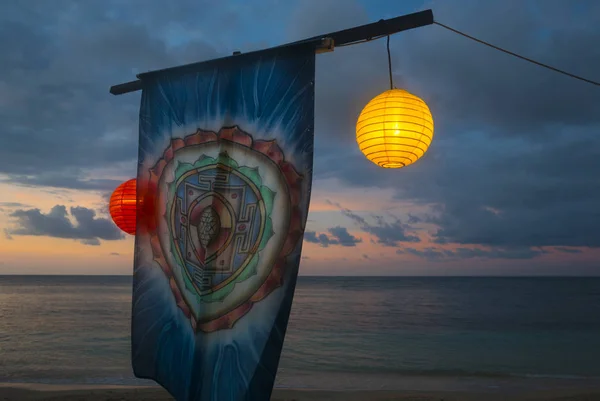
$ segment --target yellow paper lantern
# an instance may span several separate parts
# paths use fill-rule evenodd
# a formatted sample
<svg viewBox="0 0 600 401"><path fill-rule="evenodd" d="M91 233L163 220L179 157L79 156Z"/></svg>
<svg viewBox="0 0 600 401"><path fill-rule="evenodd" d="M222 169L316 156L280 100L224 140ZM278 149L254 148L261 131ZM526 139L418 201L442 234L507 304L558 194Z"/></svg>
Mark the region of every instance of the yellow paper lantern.
<svg viewBox="0 0 600 401"><path fill-rule="evenodd" d="M430 110L424 101L404 90L393 89L380 94L369 102L362 111L358 119L356 127L356 139L361 152L371 161L381 167L388 168L400 168L413 163L425 154L433 138L434 125Z"/></svg>

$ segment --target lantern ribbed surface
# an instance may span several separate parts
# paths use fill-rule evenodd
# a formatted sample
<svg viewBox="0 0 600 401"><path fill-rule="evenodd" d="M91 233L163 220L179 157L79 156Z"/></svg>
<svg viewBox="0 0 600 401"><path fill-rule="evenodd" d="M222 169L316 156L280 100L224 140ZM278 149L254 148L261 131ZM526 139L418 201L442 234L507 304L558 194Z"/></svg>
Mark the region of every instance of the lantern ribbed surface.
<svg viewBox="0 0 600 401"><path fill-rule="evenodd" d="M381 167L388 168L400 168L413 163L421 157L427 150L433 138L434 125L430 110L424 101L404 90L393 89L380 94L369 102L362 111L358 119L356 127L356 140L361 151L371 161Z"/></svg>
<svg viewBox="0 0 600 401"><path fill-rule="evenodd" d="M112 218L115 223L120 229L129 234L135 235L136 231L136 191L136 179L132 179L123 183L117 187L111 196L109 206L109 211Z"/></svg>

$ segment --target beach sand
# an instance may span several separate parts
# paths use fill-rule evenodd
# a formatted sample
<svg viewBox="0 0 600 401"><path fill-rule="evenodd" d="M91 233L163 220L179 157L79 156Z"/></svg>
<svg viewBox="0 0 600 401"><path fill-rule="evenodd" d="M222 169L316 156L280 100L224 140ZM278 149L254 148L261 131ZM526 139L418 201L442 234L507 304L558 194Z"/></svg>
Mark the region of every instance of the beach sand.
<svg viewBox="0 0 600 401"><path fill-rule="evenodd" d="M600 401L600 389L592 391L585 389L579 390L571 388L567 389L557 389L502 393L497 391L477 392L449 391L435 391L431 392L423 391L339 391L276 389L271 399L273 401L449 401L582 401ZM152 401L173 400L164 389L156 387L109 386L70 386L30 384L2 384L0 388L0 401L38 401L42 400L63 401L136 401L145 400Z"/></svg>

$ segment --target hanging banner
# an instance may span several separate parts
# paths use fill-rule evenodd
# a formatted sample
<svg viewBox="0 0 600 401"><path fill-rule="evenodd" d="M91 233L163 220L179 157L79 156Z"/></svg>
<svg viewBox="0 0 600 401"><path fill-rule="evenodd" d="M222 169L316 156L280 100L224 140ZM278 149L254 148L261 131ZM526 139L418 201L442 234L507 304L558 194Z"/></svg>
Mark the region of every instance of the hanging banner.
<svg viewBox="0 0 600 401"><path fill-rule="evenodd" d="M268 401L272 392L295 288L311 189L313 150L315 44L304 44L242 55L144 75L140 119L138 182L138 221L135 250L132 319L132 363L135 376L155 380L178 400L225 401Z"/></svg>

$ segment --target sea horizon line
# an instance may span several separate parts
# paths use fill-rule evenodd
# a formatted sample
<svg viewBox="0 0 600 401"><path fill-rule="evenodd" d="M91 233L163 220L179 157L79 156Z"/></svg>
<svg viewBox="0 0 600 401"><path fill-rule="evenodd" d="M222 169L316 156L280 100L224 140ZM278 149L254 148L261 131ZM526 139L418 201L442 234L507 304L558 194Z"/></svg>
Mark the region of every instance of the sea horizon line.
<svg viewBox="0 0 600 401"><path fill-rule="evenodd" d="M600 278L600 274L594 275L548 275L544 274L534 275L401 275L315 275L305 275L299 274L298 278ZM64 274L58 273L52 274L22 274L0 273L0 277L132 277L132 274Z"/></svg>

